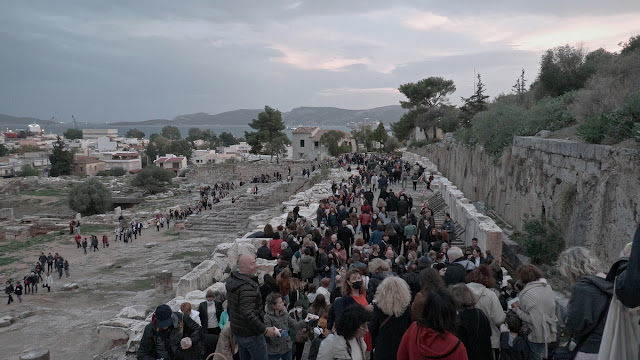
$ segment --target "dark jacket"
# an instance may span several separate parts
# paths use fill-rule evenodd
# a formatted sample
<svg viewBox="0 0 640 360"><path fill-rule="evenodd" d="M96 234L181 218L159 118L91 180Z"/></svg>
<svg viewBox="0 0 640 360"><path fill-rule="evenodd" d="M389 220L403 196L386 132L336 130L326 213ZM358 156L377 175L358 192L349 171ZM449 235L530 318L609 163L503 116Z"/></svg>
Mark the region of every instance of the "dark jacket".
<svg viewBox="0 0 640 360"><path fill-rule="evenodd" d="M178 358L188 360L197 360L202 358L201 343L202 336L200 326L188 316L181 313L175 312L172 315L173 321L173 325L167 329L168 333L164 333L158 330L155 324L155 319L145 327L138 351L137 356L138 360L154 360L162 358L166 360L172 360ZM192 341L192 348L183 351L180 346L180 340L185 337L190 337ZM180 334L180 321L183 321L183 332Z"/></svg>
<svg viewBox="0 0 640 360"><path fill-rule="evenodd" d="M343 296L334 300L330 308L327 319L327 329L332 330L336 320L338 318L341 316L345 308L349 306L357 303L353 297L349 296Z"/></svg>
<svg viewBox="0 0 640 360"><path fill-rule="evenodd" d="M386 277L395 275L390 271L378 271L371 275L368 285L366 298L368 303L371 303L375 295L377 289L380 284Z"/></svg>
<svg viewBox="0 0 640 360"><path fill-rule="evenodd" d="M329 275L329 271L326 271L325 268L327 266L328 262L328 257L326 253L321 254L319 252L316 259L316 269L317 273L323 277L328 277Z"/></svg>
<svg viewBox="0 0 640 360"><path fill-rule="evenodd" d="M509 345L509 338L510 336L508 332L502 332L500 338L500 343L501 347L500 358L502 360L528 360L529 349L525 339L520 336L516 337L511 345Z"/></svg>
<svg viewBox="0 0 640 360"><path fill-rule="evenodd" d="M198 307L199 317L201 321L203 333L207 333L208 327L208 308L207 301L202 301ZM220 316L223 311L223 307L221 302L214 301L216 312L216 317L218 322L220 322Z"/></svg>
<svg viewBox="0 0 640 360"><path fill-rule="evenodd" d="M492 359L493 355L493 350L491 344L491 329L489 319L481 310L473 308L471 309L467 308L458 310L458 316L459 320L456 331L456 335L462 342L465 346L469 360L479 360Z"/></svg>
<svg viewBox="0 0 640 360"><path fill-rule="evenodd" d="M391 316L384 326L380 327L388 317L378 306L374 306L371 320L369 324L369 328L372 340L373 346L375 350L371 357L372 360L388 360L396 359L396 355L401 341L404 334L411 324L411 307L408 306L404 313L399 317Z"/></svg>
<svg viewBox="0 0 640 360"><path fill-rule="evenodd" d="M464 267L458 262L466 259L463 257L461 257L455 261L447 266L447 269L444 278L445 283L447 286L459 283L466 283L466 280L465 280L467 273Z"/></svg>
<svg viewBox="0 0 640 360"><path fill-rule="evenodd" d="M268 246L261 246L257 251L257 258L260 258L268 260L272 260L273 258L271 250Z"/></svg>
<svg viewBox="0 0 640 360"><path fill-rule="evenodd" d="M354 236L352 231L347 227L340 227L337 234L338 239L344 243L345 247L350 244L354 243Z"/></svg>
<svg viewBox="0 0 640 360"><path fill-rule="evenodd" d="M394 196L390 196L386 201L387 205L386 210L389 211L398 211L398 202L396 197Z"/></svg>
<svg viewBox="0 0 640 360"><path fill-rule="evenodd" d="M606 313L608 312L614 286L612 282L600 277L592 275L585 275L573 286L571 297L568 306L568 317L566 323L567 335L573 336L573 340L578 344L584 342L578 351L591 354L598 353L606 321Z"/></svg>
<svg viewBox="0 0 640 360"><path fill-rule="evenodd" d="M640 296L637 295L640 291L640 225L639 225L634 235L632 248L628 263L624 264L618 268L617 275L615 282L615 290L617 298L627 307L632 308L640 306Z"/></svg>
<svg viewBox="0 0 640 360"><path fill-rule="evenodd" d="M317 358L319 348L321 343L325 338L326 338L323 333L312 340L308 356L308 360L316 360Z"/></svg>
<svg viewBox="0 0 640 360"><path fill-rule="evenodd" d="M264 334L266 327L263 322L263 312L262 299L258 283L257 276L244 274L234 271L226 281L225 287L227 292L228 302L227 310L233 334L237 336L254 336Z"/></svg>
<svg viewBox="0 0 640 360"><path fill-rule="evenodd" d="M420 278L419 274L422 269L417 269L414 271L405 273L402 277L409 286L411 293L411 298L414 299L416 295L421 289L420 282Z"/></svg>

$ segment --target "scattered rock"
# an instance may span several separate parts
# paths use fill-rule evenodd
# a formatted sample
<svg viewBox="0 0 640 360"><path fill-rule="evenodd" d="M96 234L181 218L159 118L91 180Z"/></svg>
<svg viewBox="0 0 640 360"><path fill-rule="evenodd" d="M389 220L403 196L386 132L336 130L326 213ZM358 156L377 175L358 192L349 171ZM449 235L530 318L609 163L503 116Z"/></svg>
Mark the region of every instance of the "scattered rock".
<svg viewBox="0 0 640 360"><path fill-rule="evenodd" d="M79 285L76 283L67 283L62 286L62 290L64 291L68 291L73 290L79 288Z"/></svg>
<svg viewBox="0 0 640 360"><path fill-rule="evenodd" d="M551 131L547 130L540 130L535 136L537 137L546 138L550 137L551 133Z"/></svg>
<svg viewBox="0 0 640 360"><path fill-rule="evenodd" d="M39 348L34 348L26 350L19 355L19 360L50 360L50 354L49 349L42 347L37 347Z"/></svg>
<svg viewBox="0 0 640 360"><path fill-rule="evenodd" d="M17 318L22 319L33 316L34 314L34 312L32 311L24 311L17 314Z"/></svg>
<svg viewBox="0 0 640 360"><path fill-rule="evenodd" d="M145 243L144 246L146 248L152 248L158 245L158 243L154 242L148 242L150 243Z"/></svg>
<svg viewBox="0 0 640 360"><path fill-rule="evenodd" d="M15 321L13 317L8 315L6 315L1 317L0 318L0 328L9 326Z"/></svg>
<svg viewBox="0 0 640 360"><path fill-rule="evenodd" d="M146 318L148 310L148 306L144 305L134 305L123 308L117 316L117 317L122 318L135 319L139 320L143 320Z"/></svg>

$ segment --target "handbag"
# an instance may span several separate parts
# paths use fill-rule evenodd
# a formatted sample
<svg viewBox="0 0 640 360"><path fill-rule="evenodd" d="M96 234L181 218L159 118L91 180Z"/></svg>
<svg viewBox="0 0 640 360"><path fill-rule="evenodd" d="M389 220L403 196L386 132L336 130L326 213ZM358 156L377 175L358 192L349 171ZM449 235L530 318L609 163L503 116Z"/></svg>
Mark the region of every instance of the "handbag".
<svg viewBox="0 0 640 360"><path fill-rule="evenodd" d="M624 306L617 298L614 292L609 309L602 340L597 360L640 359L640 350L638 345L640 342L640 326L638 326L638 321L640 317L640 312L638 308L630 309Z"/></svg>
<svg viewBox="0 0 640 360"><path fill-rule="evenodd" d="M558 348L554 350L552 358L554 360L573 360L576 356L579 350L584 344L584 343L591 335L600 325L600 324L605 317L608 311L602 311L596 324L594 328L585 336L577 343L573 350L569 349L572 342L572 338L570 338L566 345Z"/></svg>

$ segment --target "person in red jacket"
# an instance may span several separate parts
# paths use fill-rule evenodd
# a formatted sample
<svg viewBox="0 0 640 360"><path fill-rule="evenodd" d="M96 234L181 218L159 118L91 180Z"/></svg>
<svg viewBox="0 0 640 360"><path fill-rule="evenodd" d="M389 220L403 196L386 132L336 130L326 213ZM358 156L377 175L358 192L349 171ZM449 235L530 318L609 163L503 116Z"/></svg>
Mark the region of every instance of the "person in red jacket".
<svg viewBox="0 0 640 360"><path fill-rule="evenodd" d="M371 216L368 209L365 209L362 213L359 218L360 224L362 227L363 238L366 244L367 242L368 244L370 237Z"/></svg>
<svg viewBox="0 0 640 360"><path fill-rule="evenodd" d="M281 245L284 240L280 238L279 232L275 232L272 236L272 238L269 243L269 247L271 250L272 256L275 260L276 259L282 254L282 250Z"/></svg>
<svg viewBox="0 0 640 360"><path fill-rule="evenodd" d="M422 310L422 319L413 323L405 333L401 341L397 354L397 360L425 360L429 359L452 360L468 360L466 348L460 340L453 334L456 329L456 307L453 299L447 289L439 289L430 292Z"/></svg>

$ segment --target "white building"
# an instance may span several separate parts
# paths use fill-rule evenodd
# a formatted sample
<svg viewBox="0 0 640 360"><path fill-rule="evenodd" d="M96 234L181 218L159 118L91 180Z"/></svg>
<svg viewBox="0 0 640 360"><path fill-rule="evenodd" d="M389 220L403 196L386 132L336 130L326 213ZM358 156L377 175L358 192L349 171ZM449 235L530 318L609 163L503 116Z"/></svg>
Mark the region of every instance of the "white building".
<svg viewBox="0 0 640 360"><path fill-rule="evenodd" d="M118 137L118 130L116 129L82 129L83 137L83 139L97 139L97 138L105 136L110 137Z"/></svg>
<svg viewBox="0 0 640 360"><path fill-rule="evenodd" d="M216 163L217 154L215 150L196 150L192 152L192 163L197 165L201 165L209 163Z"/></svg>
<svg viewBox="0 0 640 360"><path fill-rule="evenodd" d="M248 154L252 147L245 142L241 142L238 144L232 145L223 148L223 152L226 154Z"/></svg>
<svg viewBox="0 0 640 360"><path fill-rule="evenodd" d="M321 129L318 127L298 127L293 131L292 136L293 160L307 159L308 160L320 160L329 157L328 148L320 143L322 135L332 130L330 129ZM338 146L348 141L351 145L351 148L355 150L356 146L355 140L351 138L351 134L340 130L336 130L344 133L345 137L339 141Z"/></svg>
<svg viewBox="0 0 640 360"><path fill-rule="evenodd" d="M99 152L104 152L117 151L118 145L119 144L115 141L111 141L113 140L109 137L103 136L96 138L96 147Z"/></svg>
<svg viewBox="0 0 640 360"><path fill-rule="evenodd" d="M119 152L105 152L99 153L92 155L97 157L105 162L105 170L108 171L117 168L122 168L129 172L134 173L142 169L142 165L141 158L138 152L127 152L121 151Z"/></svg>
<svg viewBox="0 0 640 360"><path fill-rule="evenodd" d="M181 169L185 169L187 166L187 158L182 156L176 156L173 154L167 154L163 157L159 157L153 162L158 166L165 169L173 170L177 174Z"/></svg>

